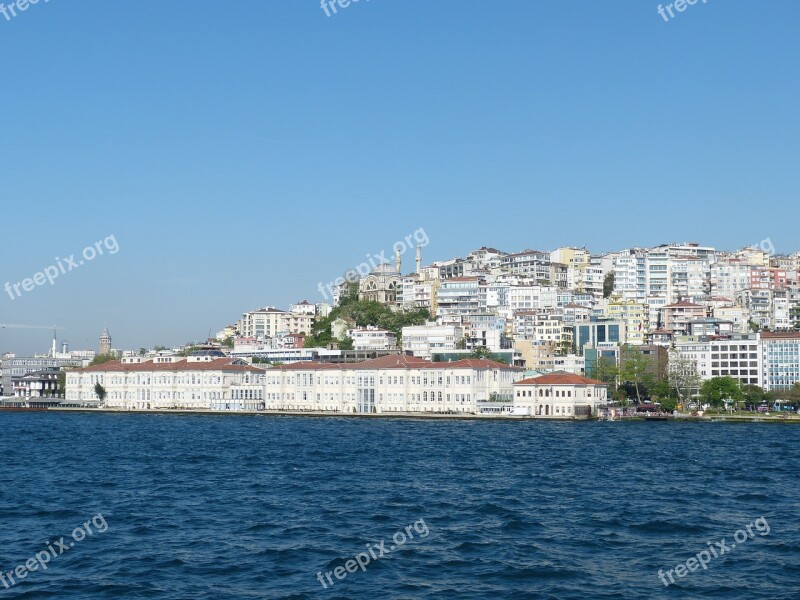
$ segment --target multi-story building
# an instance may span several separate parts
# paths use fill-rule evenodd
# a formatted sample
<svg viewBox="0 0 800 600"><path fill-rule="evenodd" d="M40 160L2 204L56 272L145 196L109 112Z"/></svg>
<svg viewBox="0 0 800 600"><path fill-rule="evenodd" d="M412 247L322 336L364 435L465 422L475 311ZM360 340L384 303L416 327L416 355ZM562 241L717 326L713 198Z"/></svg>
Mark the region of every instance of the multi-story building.
<svg viewBox="0 0 800 600"><path fill-rule="evenodd" d="M557 304L557 287L533 285L531 286L514 286L509 288L508 295L509 307L512 312L538 309L543 308L554 308Z"/></svg>
<svg viewBox="0 0 800 600"><path fill-rule="evenodd" d="M583 268L579 291L590 295L595 299L599 299L603 298L605 273L601 265L601 257L591 257L590 263Z"/></svg>
<svg viewBox="0 0 800 600"><path fill-rule="evenodd" d="M712 293L718 296L733 298L741 291L750 287L751 275L752 266L741 259L731 258L727 258L717 262L710 267Z"/></svg>
<svg viewBox="0 0 800 600"><path fill-rule="evenodd" d="M272 307L266 307L245 313L237 323L237 330L240 337L261 339L276 338L283 335L292 334L310 334L315 316L316 306L309 304L300 303L293 305L292 311L288 312Z"/></svg>
<svg viewBox="0 0 800 600"><path fill-rule="evenodd" d="M575 326L574 343L577 354L584 355L584 351L587 346L595 349L598 345L607 343L616 344L625 343L624 334L624 323L602 320L594 320L588 323L583 323Z"/></svg>
<svg viewBox="0 0 800 600"><path fill-rule="evenodd" d="M647 296L647 265L646 254L639 250L630 250L616 257L614 261L614 293L626 301L644 303Z"/></svg>
<svg viewBox="0 0 800 600"><path fill-rule="evenodd" d="M760 329L769 329L772 323L773 318L772 303L774 292L769 289L752 289L748 288L738 293L736 297L736 303L747 310L749 321L756 325Z"/></svg>
<svg viewBox="0 0 800 600"><path fill-rule="evenodd" d="M320 363L310 363L287 365L269 369L264 376L265 409L270 410L298 410L369 414L376 413L428 412L437 413L449 412L476 414L479 402L513 402L513 383L522 376L524 370L491 361L472 359L438 363L407 355L394 355L350 365L335 365Z"/></svg>
<svg viewBox="0 0 800 600"><path fill-rule="evenodd" d="M461 326L455 325L442 325L434 323L429 323L425 325L404 327L402 331L402 350L407 353L411 352L414 356L430 360L432 351L456 350L463 340L463 331Z"/></svg>
<svg viewBox="0 0 800 600"><path fill-rule="evenodd" d="M761 385L761 358L759 350L760 343L757 335L738 335L728 339L676 342L675 349L697 363L697 373L703 380L715 377L728 376L738 380L743 384Z"/></svg>
<svg viewBox="0 0 800 600"><path fill-rule="evenodd" d="M624 328L624 338L628 344L638 345L645 343L645 334L649 328L649 309L647 305L631 300L612 299L607 304L605 311L605 315L613 321L617 321L622 323Z"/></svg>
<svg viewBox="0 0 800 600"><path fill-rule="evenodd" d="M501 260L501 267L505 272L528 277L533 280L545 285L550 284L550 253L527 250L520 253L505 255Z"/></svg>
<svg viewBox="0 0 800 600"><path fill-rule="evenodd" d="M397 347L397 335L393 332L375 327L368 327L348 330L348 335L353 341L353 350L395 350Z"/></svg>
<svg viewBox="0 0 800 600"><path fill-rule="evenodd" d="M696 319L704 319L708 315L705 306L683 300L678 302L664 306L661 310L661 320L664 328L673 332L677 335L688 335L689 331L689 323Z"/></svg>
<svg viewBox="0 0 800 600"><path fill-rule="evenodd" d="M43 370L30 373L20 376L12 377L13 395L18 398L56 398L61 396L58 384L58 380L61 368L48 368Z"/></svg>
<svg viewBox="0 0 800 600"><path fill-rule="evenodd" d="M265 307L249 312L243 313L242 317L237 323L237 329L241 337L250 338L263 339L276 337L282 333L288 333L287 319L289 314L274 307Z"/></svg>
<svg viewBox="0 0 800 600"><path fill-rule="evenodd" d="M81 367L88 364L91 360L78 356L74 357L68 356L48 356L18 357L11 355L3 358L2 365L2 388L5 395L12 396L14 391L13 379L22 377L29 374L49 369L59 369L63 367Z"/></svg>
<svg viewBox="0 0 800 600"><path fill-rule="evenodd" d="M99 402L95 387L99 383L106 392L105 407L129 410L165 409L196 409L260 410L264 406L262 379L265 370L256 368L241 360L211 355L187 357L167 356L151 358L133 357L68 371L66 375L66 402L83 404L93 401Z"/></svg>
<svg viewBox="0 0 800 600"><path fill-rule="evenodd" d="M486 313L486 296L487 286L483 279L476 277L462 277L442 281L437 294L437 315L441 317L463 317L476 314Z"/></svg>
<svg viewBox="0 0 800 600"><path fill-rule="evenodd" d="M800 382L800 332L764 332L760 334L761 344L762 378L761 385L766 390L786 390L793 387L795 383Z"/></svg>
<svg viewBox="0 0 800 600"><path fill-rule="evenodd" d="M704 256L679 256L670 259L670 300L674 302L684 299L700 300L709 297L712 290L711 286L710 259Z"/></svg>
<svg viewBox="0 0 800 600"><path fill-rule="evenodd" d="M520 416L534 416L538 418L572 419L577 418L589 418L598 414L600 408L607 404L607 384L579 375L562 372L557 372L519 381L514 384L514 414Z"/></svg>
<svg viewBox="0 0 800 600"><path fill-rule="evenodd" d="M751 267L750 276L749 288L756 289L760 289L781 290L786 288L787 284L787 270L761 266L756 267Z"/></svg>

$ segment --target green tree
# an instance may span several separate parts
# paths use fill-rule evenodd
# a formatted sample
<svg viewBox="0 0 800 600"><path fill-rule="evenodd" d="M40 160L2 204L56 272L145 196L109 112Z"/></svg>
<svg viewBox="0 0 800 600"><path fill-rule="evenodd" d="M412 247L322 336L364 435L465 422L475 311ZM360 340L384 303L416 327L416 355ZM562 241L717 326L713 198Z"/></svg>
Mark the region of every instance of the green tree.
<svg viewBox="0 0 800 600"><path fill-rule="evenodd" d="M742 400L747 404L756 407L760 404L770 401L770 395L757 385L748 384L742 386Z"/></svg>
<svg viewBox="0 0 800 600"><path fill-rule="evenodd" d="M693 395L700 387L700 379L697 373L697 365L690 358L676 350L670 353L667 375L669 386L674 392L679 402L685 406L688 404Z"/></svg>
<svg viewBox="0 0 800 600"><path fill-rule="evenodd" d="M796 405L800 403L800 383L795 383L792 387L787 390L773 390L767 393L767 396L770 402L774 406L775 401L779 400L786 401Z"/></svg>
<svg viewBox="0 0 800 600"><path fill-rule="evenodd" d="M102 402L105 400L107 393L104 387L98 382L97 382L94 388L95 393L98 398Z"/></svg>
<svg viewBox="0 0 800 600"><path fill-rule="evenodd" d="M491 359L493 355L491 351L485 347L481 346L477 346L468 354L468 358L483 359Z"/></svg>
<svg viewBox="0 0 800 600"><path fill-rule="evenodd" d="M145 356L147 353L147 349L143 347L142 346L139 350L139 355L141 356Z"/></svg>
<svg viewBox="0 0 800 600"><path fill-rule="evenodd" d="M610 271L605 275L603 285L603 297L606 298L610 297L613 292L614 288L615 280L615 275L614 271Z"/></svg>
<svg viewBox="0 0 800 600"><path fill-rule="evenodd" d="M743 397L742 389L737 379L727 376L722 377L714 377L704 382L700 390L700 395L703 402L717 408L723 405L723 401L727 399L737 402L741 401Z"/></svg>
<svg viewBox="0 0 800 600"><path fill-rule="evenodd" d="M233 348L234 346L234 340L233 336L228 336L223 340L222 345L224 347L229 348Z"/></svg>
<svg viewBox="0 0 800 600"><path fill-rule="evenodd" d="M607 357L600 357L595 362L591 370L591 377L597 380L616 386L616 382L619 375L619 370L614 359Z"/></svg>
<svg viewBox="0 0 800 600"><path fill-rule="evenodd" d="M354 340L350 337L346 336L338 340L338 345L340 350L353 350L354 346Z"/></svg>
<svg viewBox="0 0 800 600"><path fill-rule="evenodd" d="M59 397L64 397L66 390L66 371L63 367L59 372L57 376L57 386L56 395Z"/></svg>
<svg viewBox="0 0 800 600"><path fill-rule="evenodd" d="M631 383L636 392L637 403L641 403L642 397L642 393L654 379L651 373L651 367L650 360L639 350L631 346L627 345L622 348L620 360L620 381L624 383Z"/></svg>
<svg viewBox="0 0 800 600"><path fill-rule="evenodd" d="M664 410L672 411L677 408L678 400L674 390L667 379L659 379L651 383L649 390L654 401L657 401Z"/></svg>
<svg viewBox="0 0 800 600"><path fill-rule="evenodd" d="M100 355L96 355L90 363L89 366L93 366L116 360L116 356L110 355L98 354Z"/></svg>

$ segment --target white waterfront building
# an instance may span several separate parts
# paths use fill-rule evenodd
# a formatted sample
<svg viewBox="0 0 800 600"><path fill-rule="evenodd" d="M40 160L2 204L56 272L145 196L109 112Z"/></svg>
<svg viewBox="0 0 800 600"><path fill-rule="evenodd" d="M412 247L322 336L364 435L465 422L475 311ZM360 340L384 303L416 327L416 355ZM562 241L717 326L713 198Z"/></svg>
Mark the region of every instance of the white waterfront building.
<svg viewBox="0 0 800 600"><path fill-rule="evenodd" d="M471 359L438 363L407 355L390 355L363 362L350 364L301 363L276 367L265 373L265 406L267 410L330 411L350 413L434 412L478 413L478 402L513 402L513 382L522 376L522 369L487 360Z"/></svg>
<svg viewBox="0 0 800 600"><path fill-rule="evenodd" d="M569 419L594 417L598 415L599 409L607 405L607 384L578 375L564 372L552 373L519 381L514 384L514 416L533 416L539 418Z"/></svg>
<svg viewBox="0 0 800 600"><path fill-rule="evenodd" d="M522 369L483 359L470 359L437 363L407 355L390 355L360 363L342 364L303 362L262 369L256 368L241 360L214 356L141 358L133 357L72 371L67 374L67 400L75 403L98 399L94 388L99 382L106 391L105 407L127 410L145 410L149 409L325 411L370 414L400 412L477 413L479 403L511 403L513 399L513 383L522 376Z"/></svg>
<svg viewBox="0 0 800 600"><path fill-rule="evenodd" d="M192 356L187 358L175 356L153 357L155 358L132 357L79 369L68 371L66 377L66 403L83 403L99 399L94 388L99 383L106 392L105 407L127 410L166 409L183 409L258 410L263 408L263 369L258 369L241 360L217 356Z"/></svg>

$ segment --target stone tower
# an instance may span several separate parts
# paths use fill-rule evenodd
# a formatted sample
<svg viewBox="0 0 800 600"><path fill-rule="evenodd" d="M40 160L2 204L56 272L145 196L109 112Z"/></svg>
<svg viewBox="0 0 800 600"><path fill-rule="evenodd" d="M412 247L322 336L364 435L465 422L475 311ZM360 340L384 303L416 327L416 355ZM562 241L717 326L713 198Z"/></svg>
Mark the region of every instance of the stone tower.
<svg viewBox="0 0 800 600"><path fill-rule="evenodd" d="M99 353L102 355L111 355L111 337L108 331L107 325L106 325L99 339Z"/></svg>

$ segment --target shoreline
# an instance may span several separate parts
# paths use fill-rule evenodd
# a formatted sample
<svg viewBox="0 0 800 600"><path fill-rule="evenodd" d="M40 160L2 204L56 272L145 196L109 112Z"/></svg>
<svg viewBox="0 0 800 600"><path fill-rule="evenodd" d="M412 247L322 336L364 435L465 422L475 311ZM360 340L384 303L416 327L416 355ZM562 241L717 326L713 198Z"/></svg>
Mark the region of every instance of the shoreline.
<svg viewBox="0 0 800 600"><path fill-rule="evenodd" d="M34 412L120 414L210 416L247 416L369 419L399 419L450 420L540 422L582 422L593 421L616 422L648 422L644 416L618 418L611 421L598 418L584 418L584 419L503 415L414 413L410 412L396 413L376 413L370 414L321 411L282 411L276 410L254 411L223 411L200 409L183 410L165 409L130 410L121 409L56 407ZM714 414L714 415L670 417L663 422L692 422L765 423L800 424L800 415L748 415Z"/></svg>

